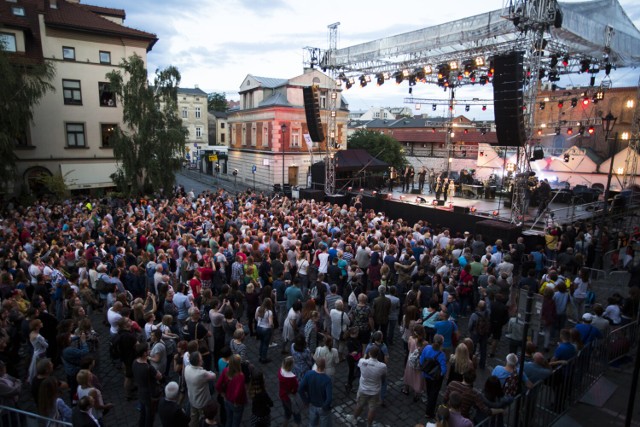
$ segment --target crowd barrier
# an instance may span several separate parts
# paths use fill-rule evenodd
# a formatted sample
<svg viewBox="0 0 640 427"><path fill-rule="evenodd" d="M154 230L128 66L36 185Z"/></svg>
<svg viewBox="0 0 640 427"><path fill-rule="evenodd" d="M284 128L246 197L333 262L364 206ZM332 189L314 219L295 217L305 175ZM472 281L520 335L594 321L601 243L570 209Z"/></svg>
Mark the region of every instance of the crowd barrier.
<svg viewBox="0 0 640 427"><path fill-rule="evenodd" d="M639 325L637 321L613 330L606 338L595 342L581 351L576 357L554 370L553 374L547 379L537 383L523 394L517 396L511 405L505 409L504 415L486 418L475 427L544 427L551 426L575 403L585 394L606 371L611 364L628 355L634 346L637 345L640 331Z"/></svg>
<svg viewBox="0 0 640 427"><path fill-rule="evenodd" d="M15 408L0 405L0 426L5 427L72 427L72 423L45 417L29 412Z"/></svg>

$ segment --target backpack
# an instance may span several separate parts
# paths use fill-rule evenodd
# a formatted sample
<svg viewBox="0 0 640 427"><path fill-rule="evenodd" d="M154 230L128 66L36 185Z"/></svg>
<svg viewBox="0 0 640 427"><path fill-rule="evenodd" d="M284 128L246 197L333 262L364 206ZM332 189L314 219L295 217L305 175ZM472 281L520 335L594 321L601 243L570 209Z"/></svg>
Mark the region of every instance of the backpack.
<svg viewBox="0 0 640 427"><path fill-rule="evenodd" d="M503 391L506 396L516 397L518 390L518 373L514 371L505 381L503 387Z"/></svg>
<svg viewBox="0 0 640 427"><path fill-rule="evenodd" d="M113 285L108 283L105 279L109 277L105 274L102 274L96 281L96 289L99 293L104 294L106 294L112 291L113 287Z"/></svg>
<svg viewBox="0 0 640 427"><path fill-rule="evenodd" d="M490 333L490 323L488 317L488 316L485 311L484 315L477 314L477 321L475 326L476 332L479 336L484 337L488 336Z"/></svg>
<svg viewBox="0 0 640 427"><path fill-rule="evenodd" d="M410 367L416 370L420 370L421 368L420 363L421 349L417 348L409 355L408 359Z"/></svg>
<svg viewBox="0 0 640 427"><path fill-rule="evenodd" d="M442 377L441 367L439 362L437 359L442 352L438 351L435 356L436 357L426 358L421 365L422 372L433 380L438 382Z"/></svg>

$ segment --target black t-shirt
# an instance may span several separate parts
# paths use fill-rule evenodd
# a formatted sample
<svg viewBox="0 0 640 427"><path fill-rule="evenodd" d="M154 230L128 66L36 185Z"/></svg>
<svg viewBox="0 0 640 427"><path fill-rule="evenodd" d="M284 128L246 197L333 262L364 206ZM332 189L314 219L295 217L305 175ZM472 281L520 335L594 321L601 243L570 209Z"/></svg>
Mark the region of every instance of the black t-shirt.
<svg viewBox="0 0 640 427"><path fill-rule="evenodd" d="M136 360L133 361L132 367L134 382L138 388L138 396L140 401L145 404L150 404L152 397L159 397L153 394L155 394L157 390L156 369L148 363L141 363Z"/></svg>
<svg viewBox="0 0 640 427"><path fill-rule="evenodd" d="M208 330L202 323L189 320L187 323L187 328L190 340L198 340L203 339L207 337Z"/></svg>

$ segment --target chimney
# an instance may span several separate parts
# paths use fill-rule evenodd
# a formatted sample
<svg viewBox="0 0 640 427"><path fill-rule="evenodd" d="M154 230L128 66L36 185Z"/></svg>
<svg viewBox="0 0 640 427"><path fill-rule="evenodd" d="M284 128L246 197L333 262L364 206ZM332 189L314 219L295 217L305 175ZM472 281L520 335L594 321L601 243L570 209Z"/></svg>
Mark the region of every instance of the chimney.
<svg viewBox="0 0 640 427"><path fill-rule="evenodd" d="M194 87L195 89L199 89L199 85L197 84L195 84Z"/></svg>

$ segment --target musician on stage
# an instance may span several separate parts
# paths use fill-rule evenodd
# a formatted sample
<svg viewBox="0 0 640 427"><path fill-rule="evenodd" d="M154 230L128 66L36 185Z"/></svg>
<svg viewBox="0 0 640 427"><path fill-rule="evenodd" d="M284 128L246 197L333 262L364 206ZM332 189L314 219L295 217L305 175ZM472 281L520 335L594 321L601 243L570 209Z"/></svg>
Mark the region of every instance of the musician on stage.
<svg viewBox="0 0 640 427"><path fill-rule="evenodd" d="M440 200L440 197L443 190L443 184L441 179L439 175L436 179L435 186L435 190L436 200Z"/></svg>
<svg viewBox="0 0 640 427"><path fill-rule="evenodd" d="M409 184L411 179L412 181L412 171L410 166L406 166L405 169L403 176L403 184L402 191L406 193L409 189Z"/></svg>
<svg viewBox="0 0 640 427"><path fill-rule="evenodd" d="M443 187L442 191L444 196L444 200L446 203L447 199L449 190L449 179L447 178L445 178L443 183Z"/></svg>
<svg viewBox="0 0 640 427"><path fill-rule="evenodd" d="M420 194L422 194L424 188L426 176L426 170L424 166L423 166L418 174L418 178L419 190Z"/></svg>
<svg viewBox="0 0 640 427"><path fill-rule="evenodd" d="M397 179L398 174L394 167L390 167L389 176L389 191L390 193L393 192L393 188Z"/></svg>
<svg viewBox="0 0 640 427"><path fill-rule="evenodd" d="M447 190L449 194L450 203L451 201L452 203L455 195L455 181L452 179L449 180L449 185Z"/></svg>
<svg viewBox="0 0 640 427"><path fill-rule="evenodd" d="M538 193L539 203L538 216L542 214L547 208L551 198L551 188L549 184L547 179L544 179L539 182L538 190L537 188Z"/></svg>
<svg viewBox="0 0 640 427"><path fill-rule="evenodd" d="M433 193L435 189L436 181L436 175L434 169L431 169L431 171L429 175L429 194Z"/></svg>

